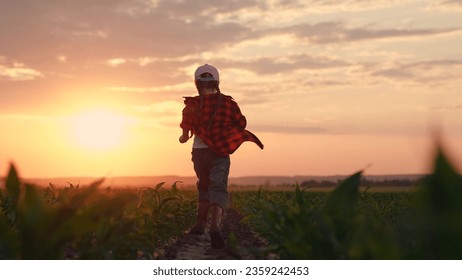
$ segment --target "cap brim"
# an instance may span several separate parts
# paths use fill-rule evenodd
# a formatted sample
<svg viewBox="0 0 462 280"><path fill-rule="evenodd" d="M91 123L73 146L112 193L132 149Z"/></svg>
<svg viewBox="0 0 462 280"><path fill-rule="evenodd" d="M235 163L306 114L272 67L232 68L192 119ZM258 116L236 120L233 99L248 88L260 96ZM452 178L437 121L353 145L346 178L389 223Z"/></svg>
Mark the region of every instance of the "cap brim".
<svg viewBox="0 0 462 280"><path fill-rule="evenodd" d="M212 77L201 77L196 79L199 81L214 81L216 80Z"/></svg>

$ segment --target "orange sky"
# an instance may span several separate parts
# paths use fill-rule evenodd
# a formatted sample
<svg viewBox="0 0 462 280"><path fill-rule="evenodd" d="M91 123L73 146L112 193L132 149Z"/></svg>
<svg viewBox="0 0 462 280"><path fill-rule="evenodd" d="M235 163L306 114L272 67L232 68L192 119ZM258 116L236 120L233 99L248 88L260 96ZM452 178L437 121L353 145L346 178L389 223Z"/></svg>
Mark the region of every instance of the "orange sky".
<svg viewBox="0 0 462 280"><path fill-rule="evenodd" d="M454 162L460 167L462 157L462 97L459 92L462 87L462 2L437 0L369 1L351 0L340 4L329 1L278 1L260 0L238 1L192 1L143 0L123 1L25 1L0 1L0 171L6 174L10 161L15 163L23 177L193 175L190 157L191 143L179 144L182 96L196 95L192 73L200 64L209 63L220 69L222 92L235 97L248 121L248 128L266 144L263 151L253 144L247 142L232 157L231 176L262 175L346 175L365 168L367 174L403 174L428 172L434 144L433 136L437 130Z"/></svg>

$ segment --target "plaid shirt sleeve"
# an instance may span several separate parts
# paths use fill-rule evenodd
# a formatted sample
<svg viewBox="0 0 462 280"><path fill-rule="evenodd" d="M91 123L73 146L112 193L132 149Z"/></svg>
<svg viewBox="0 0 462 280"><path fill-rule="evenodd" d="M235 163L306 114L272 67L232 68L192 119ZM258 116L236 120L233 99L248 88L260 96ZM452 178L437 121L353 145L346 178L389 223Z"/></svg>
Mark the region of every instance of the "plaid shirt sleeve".
<svg viewBox="0 0 462 280"><path fill-rule="evenodd" d="M247 123L245 116L242 114L240 109L237 103L233 101L233 110L232 114L233 118L233 123L238 127L245 130Z"/></svg>
<svg viewBox="0 0 462 280"><path fill-rule="evenodd" d="M193 131L197 125L197 118L199 110L199 105L197 101L194 97L184 97L184 102L185 106L182 112L182 120L180 124L180 128L187 129Z"/></svg>

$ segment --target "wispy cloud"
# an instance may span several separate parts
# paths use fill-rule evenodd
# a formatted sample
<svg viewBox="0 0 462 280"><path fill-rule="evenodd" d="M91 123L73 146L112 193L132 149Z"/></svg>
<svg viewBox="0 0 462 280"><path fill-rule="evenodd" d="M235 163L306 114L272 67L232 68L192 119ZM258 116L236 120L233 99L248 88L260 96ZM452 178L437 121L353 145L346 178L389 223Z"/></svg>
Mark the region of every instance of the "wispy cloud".
<svg viewBox="0 0 462 280"><path fill-rule="evenodd" d="M286 73L301 69L319 69L334 68L348 66L347 62L327 57L317 56L319 57L312 56L305 54L296 54L292 55L289 55L277 57L261 57L253 59L244 60L229 60L222 62L222 65L226 67L233 67L250 70L251 71L260 74L265 74Z"/></svg>
<svg viewBox="0 0 462 280"><path fill-rule="evenodd" d="M40 78L44 76L41 72L31 68L26 67L26 66L19 63L15 63L15 64L10 66L6 65L1 65L0 63L0 80L2 79L6 80L15 81L25 81L34 80Z"/></svg>
<svg viewBox="0 0 462 280"><path fill-rule="evenodd" d="M442 81L449 80L453 81L462 79L459 74L462 69L462 60L435 60L433 61L426 61L414 63L403 64L399 64L383 69L371 73L372 76L378 76L398 80L408 80L420 83L432 83L436 81Z"/></svg>
<svg viewBox="0 0 462 280"><path fill-rule="evenodd" d="M454 9L458 10L462 10L462 1L460 0L442 0L432 3L428 8L428 10L439 10L454 11Z"/></svg>
<svg viewBox="0 0 462 280"><path fill-rule="evenodd" d="M107 64L113 67L116 67L125 63L126 63L126 60L123 58L113 58L115 59L111 59L107 61Z"/></svg>
<svg viewBox="0 0 462 280"><path fill-rule="evenodd" d="M460 32L462 28L444 28L422 29L386 29L356 28L348 27L346 23L338 22L322 22L314 24L305 23L279 29L275 29L267 32L274 32L291 33L312 43L319 44L325 44L342 43L372 40L395 39L415 38Z"/></svg>

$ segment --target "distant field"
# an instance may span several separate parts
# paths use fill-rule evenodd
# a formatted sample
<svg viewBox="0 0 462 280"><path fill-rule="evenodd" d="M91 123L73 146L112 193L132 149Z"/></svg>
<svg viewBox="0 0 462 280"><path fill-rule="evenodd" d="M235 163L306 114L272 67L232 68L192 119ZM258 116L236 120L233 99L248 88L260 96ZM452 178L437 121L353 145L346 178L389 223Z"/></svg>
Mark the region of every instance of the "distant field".
<svg viewBox="0 0 462 280"><path fill-rule="evenodd" d="M302 187L309 186L326 185L332 188L339 184L338 182L348 177L348 175L328 176L260 176L232 177L232 173L229 182L229 186L250 186L279 187L300 185ZM138 177L110 177L104 178L103 186L116 187L150 187L164 181L168 186L178 182L179 187L195 186L197 179L192 176L140 176ZM64 187L70 184L77 185L87 185L102 178L96 177L83 177L34 178L22 178L23 181L35 184L41 186L48 186L50 183L56 186ZM412 184L425 176L423 175L408 174L410 175L375 175L363 176L363 179L369 182L384 183L388 186L396 186L393 182ZM3 179L0 176L0 187ZM365 184L370 186L370 183Z"/></svg>
<svg viewBox="0 0 462 280"><path fill-rule="evenodd" d="M260 189L267 191L285 192L283 191L291 192L295 191L298 185L289 185L291 186L283 185L277 186L255 185L230 185L228 188L229 192L242 191L257 191ZM420 187L416 186L382 186L378 187L359 187L359 191L362 192L366 191L367 192L410 192L415 191ZM329 192L333 191L337 187L298 187L302 190L309 192ZM192 185L190 188L194 188Z"/></svg>
<svg viewBox="0 0 462 280"><path fill-rule="evenodd" d="M230 178L230 182L228 188L229 192L238 191L258 191L260 188L269 191L294 191L298 185L303 190L310 192L328 192L334 190L338 184L345 176L326 177L312 176L300 177L273 177L273 179L265 179L261 177ZM152 187L160 183L167 185L176 184L179 189L192 190L196 188L195 184L197 179L193 177L167 176L153 176L151 177L130 177L104 178L104 180L101 184L102 187L121 188L145 188ZM423 175L403 175L399 176L377 176L367 177L367 181L360 184L359 190L370 192L407 192L416 190ZM71 185L78 186L86 186L101 178L86 177L78 178L73 178L53 178L31 179L24 179L24 183L29 183L46 188L51 184L56 188L65 188ZM4 187L4 178L0 178L0 188ZM393 180L400 180L401 185L393 185ZM297 181L304 178L307 181ZM314 186L308 182L315 182ZM327 183L327 186L318 186ZM369 182L375 182L378 186ZM391 185L386 183L391 181ZM284 182L278 184L276 182Z"/></svg>

